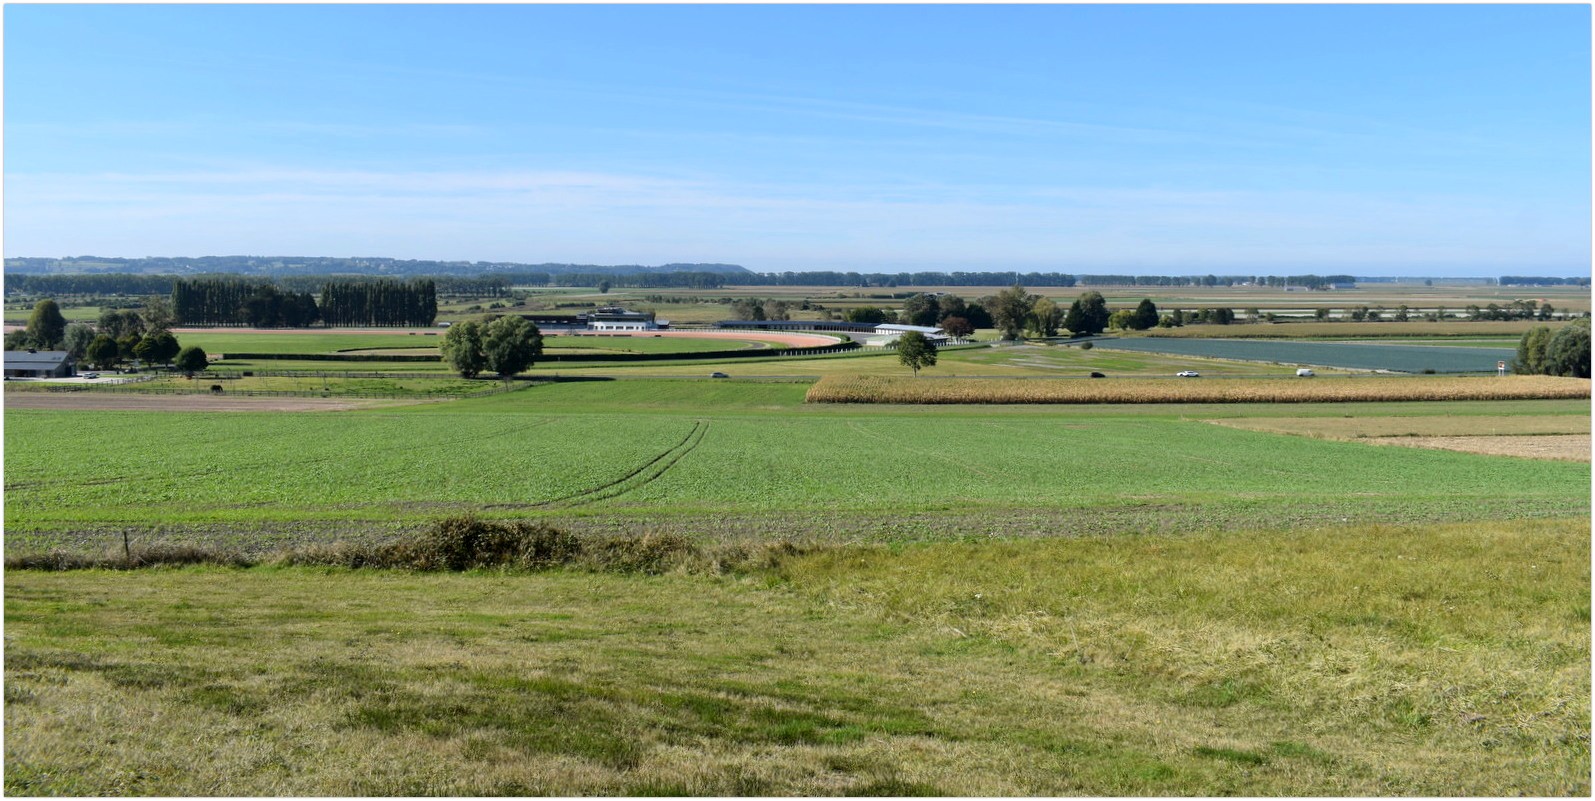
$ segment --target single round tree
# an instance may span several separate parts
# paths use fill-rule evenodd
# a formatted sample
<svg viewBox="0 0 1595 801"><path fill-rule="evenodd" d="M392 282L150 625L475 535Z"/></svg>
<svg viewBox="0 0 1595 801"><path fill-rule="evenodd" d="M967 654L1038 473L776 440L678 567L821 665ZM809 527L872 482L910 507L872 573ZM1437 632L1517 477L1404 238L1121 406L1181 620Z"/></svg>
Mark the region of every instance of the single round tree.
<svg viewBox="0 0 1595 801"><path fill-rule="evenodd" d="M169 332L164 330L146 337L144 342L150 343L147 359L150 363L169 364L181 351L181 347L176 337Z"/></svg>
<svg viewBox="0 0 1595 801"><path fill-rule="evenodd" d="M146 336L142 338L133 346L132 350L133 356L147 364L153 363L152 355L156 347L155 341L153 337Z"/></svg>
<svg viewBox="0 0 1595 801"><path fill-rule="evenodd" d="M1576 321L1557 331L1547 342L1545 349L1544 371L1552 375L1591 378L1591 328L1589 319L1585 318Z"/></svg>
<svg viewBox="0 0 1595 801"><path fill-rule="evenodd" d="M486 358L486 366L507 382L516 374L531 366L536 358L542 354L542 338L539 329L524 318L517 316L505 316L497 319L487 325L483 333L483 352Z"/></svg>
<svg viewBox="0 0 1595 801"><path fill-rule="evenodd" d="M1110 314L1104 297L1098 292L1092 290L1082 294L1078 300L1080 310L1082 327L1077 330L1074 326L1064 325L1074 334L1100 334L1105 330L1108 324Z"/></svg>
<svg viewBox="0 0 1595 801"><path fill-rule="evenodd" d="M120 360L120 350L116 341L108 336L102 334L95 337L86 350L85 357L90 363L101 369L106 369L115 365Z"/></svg>
<svg viewBox="0 0 1595 801"><path fill-rule="evenodd" d="M466 321L453 325L440 343L441 359L463 378L473 378L487 366L483 345L482 325L475 321Z"/></svg>
<svg viewBox="0 0 1595 801"><path fill-rule="evenodd" d="M28 334L35 347L46 350L58 349L63 343L67 323L56 302L50 298L37 302L26 328Z"/></svg>
<svg viewBox="0 0 1595 801"><path fill-rule="evenodd" d="M68 326L64 336L64 347L75 360L83 360L89 346L96 337L92 327L84 323L77 323Z"/></svg>
<svg viewBox="0 0 1595 801"><path fill-rule="evenodd" d="M1052 337L1057 335L1059 326L1062 324L1064 313L1053 300L1043 296L1035 298L1026 321L1027 332L1039 337Z"/></svg>
<svg viewBox="0 0 1595 801"><path fill-rule="evenodd" d="M144 338L138 334L130 334L120 337L116 340L119 350L121 359L125 361L138 358L135 353L135 349Z"/></svg>
<svg viewBox="0 0 1595 801"><path fill-rule="evenodd" d="M937 359L935 346L920 332L911 331L903 334L899 337L896 347L900 363L912 369L916 378L921 368L935 366Z"/></svg>
<svg viewBox="0 0 1595 801"><path fill-rule="evenodd" d="M197 346L189 346L178 353L175 364L178 369L191 376L196 372L204 371L209 365L207 356L204 350Z"/></svg>
<svg viewBox="0 0 1595 801"><path fill-rule="evenodd" d="M1149 299L1143 299L1134 310L1131 328L1135 330L1146 330L1157 326L1159 321L1159 312L1154 303Z"/></svg>
<svg viewBox="0 0 1595 801"><path fill-rule="evenodd" d="M967 338L974 334L975 328L966 318L958 316L949 316L940 321L940 325L948 335L960 339Z"/></svg>
<svg viewBox="0 0 1595 801"><path fill-rule="evenodd" d="M1534 375L1546 373L1546 354L1547 346L1553 335L1551 329L1545 326L1537 326L1527 331L1522 337L1518 346L1516 356L1511 365L1513 373Z"/></svg>
<svg viewBox="0 0 1595 801"><path fill-rule="evenodd" d="M1031 295L1021 286L1016 284L989 298L990 304L983 304L990 313L995 326L1001 331L1003 339L1008 340L1018 339L1026 324L1035 302L1035 296Z"/></svg>

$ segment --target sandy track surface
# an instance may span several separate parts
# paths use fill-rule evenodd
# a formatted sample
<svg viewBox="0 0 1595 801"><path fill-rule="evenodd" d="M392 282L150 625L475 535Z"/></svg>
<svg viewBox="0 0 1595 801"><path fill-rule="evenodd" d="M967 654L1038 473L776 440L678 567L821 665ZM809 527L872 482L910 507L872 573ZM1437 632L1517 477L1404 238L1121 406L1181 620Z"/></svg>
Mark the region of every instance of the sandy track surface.
<svg viewBox="0 0 1595 801"><path fill-rule="evenodd" d="M1591 462L1591 434L1576 435L1397 437L1382 437L1362 439L1357 441L1399 446L1444 449L1489 455L1499 455L1541 459Z"/></svg>
<svg viewBox="0 0 1595 801"><path fill-rule="evenodd" d="M838 344L833 337L811 334L780 332L728 330L724 331L654 331L641 334L638 338L644 338L656 336L677 338L716 339L769 342L791 346L811 346L833 344ZM623 334L599 334L591 332L582 332L580 337L627 337Z"/></svg>
<svg viewBox="0 0 1595 801"><path fill-rule="evenodd" d="M221 396L202 394L189 395L81 392L21 392L4 394L5 408L22 409L173 411L277 411L288 412L311 411L333 411L407 403L403 401L361 399Z"/></svg>

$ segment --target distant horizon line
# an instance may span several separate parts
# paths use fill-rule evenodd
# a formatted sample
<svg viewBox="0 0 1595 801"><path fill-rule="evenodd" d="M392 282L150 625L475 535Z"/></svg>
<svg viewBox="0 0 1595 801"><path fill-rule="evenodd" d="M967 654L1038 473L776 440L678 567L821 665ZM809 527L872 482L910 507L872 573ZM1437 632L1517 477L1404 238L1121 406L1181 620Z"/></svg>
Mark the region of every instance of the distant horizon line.
<svg viewBox="0 0 1595 801"><path fill-rule="evenodd" d="M658 264L557 261L524 261L469 259L415 258L363 255L359 256L216 254L200 256L113 256L86 254L74 256L4 256L5 268L10 270L12 261L90 261L99 259L120 261L238 259L272 260L317 259L397 262L402 263L427 262L450 265L512 265L530 267L553 265L614 269L628 267L656 270L666 267L708 266L737 268L752 274L808 273L831 272L867 275L891 275L926 273L1012 275L1016 274L1097 276L1120 275L1135 277L1220 277L1302 275L1350 275L1356 278L1436 280L1453 279L1492 279L1504 276L1520 277L1583 278L1595 271L1573 272L1529 268L1473 274L1410 272L1382 272L1356 273L1353 268L1274 268L1274 272L1242 268L1221 272L1210 269L1198 271L1096 268L1100 273L1068 269L922 268L860 268L814 267L777 269L759 269L734 262L712 261L666 261Z"/></svg>

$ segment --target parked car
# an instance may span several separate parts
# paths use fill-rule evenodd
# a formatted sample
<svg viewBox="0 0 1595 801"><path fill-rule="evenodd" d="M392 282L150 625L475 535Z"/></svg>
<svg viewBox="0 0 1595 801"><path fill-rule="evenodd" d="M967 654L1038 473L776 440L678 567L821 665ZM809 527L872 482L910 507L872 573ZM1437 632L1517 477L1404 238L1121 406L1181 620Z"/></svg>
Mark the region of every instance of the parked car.
<svg viewBox="0 0 1595 801"><path fill-rule="evenodd" d="M728 374L721 372L717 371L711 373L709 377L714 378L729 378Z"/></svg>
<svg viewBox="0 0 1595 801"><path fill-rule="evenodd" d="M1188 370L1184 371L1177 372L1177 377L1188 378L1199 377L1199 372L1192 370Z"/></svg>
<svg viewBox="0 0 1595 801"><path fill-rule="evenodd" d="M100 378L100 374L96 372L87 372L80 374L80 377L86 379L96 379Z"/></svg>
<svg viewBox="0 0 1595 801"><path fill-rule="evenodd" d="M1296 369L1296 376L1301 377L1314 377L1315 373L1312 369L1304 368Z"/></svg>

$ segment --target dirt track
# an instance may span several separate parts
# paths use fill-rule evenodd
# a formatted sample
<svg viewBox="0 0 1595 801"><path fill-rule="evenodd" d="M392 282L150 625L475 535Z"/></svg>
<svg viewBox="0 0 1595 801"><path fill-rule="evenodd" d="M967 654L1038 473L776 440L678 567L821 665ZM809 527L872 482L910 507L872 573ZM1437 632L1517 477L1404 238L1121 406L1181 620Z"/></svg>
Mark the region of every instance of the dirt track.
<svg viewBox="0 0 1595 801"><path fill-rule="evenodd" d="M835 339L828 336L798 333L758 331L727 330L725 331L651 331L636 335L640 338L656 336L677 338L722 339L768 342L790 346L810 346L835 344ZM629 334L598 334L591 332L581 332L581 337L629 337Z"/></svg>
<svg viewBox="0 0 1595 801"><path fill-rule="evenodd" d="M131 393L82 392L17 392L4 394L5 408L22 409L173 411L335 411L405 403L401 401L359 399L221 396L203 394L181 395L144 395Z"/></svg>

